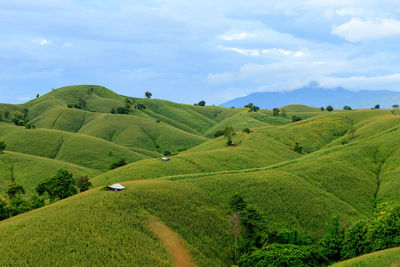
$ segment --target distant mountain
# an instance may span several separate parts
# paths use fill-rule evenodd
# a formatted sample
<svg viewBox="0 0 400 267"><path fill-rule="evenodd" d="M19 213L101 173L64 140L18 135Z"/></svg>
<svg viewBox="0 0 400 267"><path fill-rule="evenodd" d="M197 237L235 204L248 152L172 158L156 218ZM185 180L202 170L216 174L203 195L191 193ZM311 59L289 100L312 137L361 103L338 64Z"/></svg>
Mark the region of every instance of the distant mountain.
<svg viewBox="0 0 400 267"><path fill-rule="evenodd" d="M368 90L354 91L347 90L341 87L330 89L316 87L311 85L302 88L287 92L261 92L253 93L244 97L236 98L220 105L226 107L242 107L251 102L262 108L269 109L276 107L280 107L292 104L300 104L317 107L331 105L337 109L342 109L346 104L353 108L370 108L380 103L381 108L391 108L393 104L400 104L400 92L397 92L385 90L372 91Z"/></svg>

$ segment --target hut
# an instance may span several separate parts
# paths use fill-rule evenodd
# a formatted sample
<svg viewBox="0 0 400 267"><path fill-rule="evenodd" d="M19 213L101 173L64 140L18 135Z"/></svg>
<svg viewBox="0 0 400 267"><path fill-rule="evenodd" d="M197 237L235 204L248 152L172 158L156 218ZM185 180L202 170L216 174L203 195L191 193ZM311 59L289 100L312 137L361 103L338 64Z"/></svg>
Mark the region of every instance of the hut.
<svg viewBox="0 0 400 267"><path fill-rule="evenodd" d="M108 186L110 190L115 191L120 191L126 188L120 184L112 184L114 185L110 185Z"/></svg>

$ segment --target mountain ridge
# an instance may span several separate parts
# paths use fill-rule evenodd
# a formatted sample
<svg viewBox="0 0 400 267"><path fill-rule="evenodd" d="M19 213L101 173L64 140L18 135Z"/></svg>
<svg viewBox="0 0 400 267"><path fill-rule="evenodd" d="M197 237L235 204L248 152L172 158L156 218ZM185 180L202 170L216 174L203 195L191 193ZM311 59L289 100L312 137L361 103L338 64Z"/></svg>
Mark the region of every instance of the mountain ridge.
<svg viewBox="0 0 400 267"><path fill-rule="evenodd" d="M292 104L299 104L317 107L332 105L336 109L341 109L346 105L356 109L371 108L378 104L383 108L391 108L393 104L400 104L400 92L385 90L364 90L354 91L346 89L342 87L332 88L324 88L311 84L291 91L277 92L255 92L243 97L235 98L219 105L226 107L242 107L251 102L260 107L263 108L271 109L275 107L280 107Z"/></svg>

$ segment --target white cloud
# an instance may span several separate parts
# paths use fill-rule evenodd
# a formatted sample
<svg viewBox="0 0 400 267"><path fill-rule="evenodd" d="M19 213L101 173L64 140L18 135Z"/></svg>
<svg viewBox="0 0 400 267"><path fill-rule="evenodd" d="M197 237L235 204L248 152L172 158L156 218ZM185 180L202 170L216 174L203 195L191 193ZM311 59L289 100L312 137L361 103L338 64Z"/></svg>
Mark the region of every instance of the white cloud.
<svg viewBox="0 0 400 267"><path fill-rule="evenodd" d="M255 57L267 54L280 54L286 56L301 57L305 55L305 52L301 50L297 51L294 51L286 50L278 48L262 49L263 50L257 49L244 49L233 47L218 46L218 48L223 50L236 52L242 55Z"/></svg>
<svg viewBox="0 0 400 267"><path fill-rule="evenodd" d="M249 56L254 56L252 57L258 56L260 55L260 51L256 49L243 49L232 47L218 46L218 48L223 50L230 51L238 53L242 55Z"/></svg>
<svg viewBox="0 0 400 267"><path fill-rule="evenodd" d="M341 8L337 10L336 9L336 14L340 16L359 16L365 13L364 12L362 9L356 8Z"/></svg>
<svg viewBox="0 0 400 267"><path fill-rule="evenodd" d="M400 21L393 19L383 19L367 20L363 20L359 18L353 18L348 22L338 26L333 27L331 33L339 36L351 42L358 42L366 40L371 40L398 35L400 34Z"/></svg>
<svg viewBox="0 0 400 267"><path fill-rule="evenodd" d="M258 35L254 34L245 32L242 33L226 34L219 36L219 39L227 41L240 40L242 40L256 37Z"/></svg>
<svg viewBox="0 0 400 267"><path fill-rule="evenodd" d="M49 43L49 41L45 39L34 39L30 41L33 43L35 43L41 45L48 45Z"/></svg>
<svg viewBox="0 0 400 267"><path fill-rule="evenodd" d="M324 87L333 87L342 86L347 89L356 90L366 89L367 90L387 90L400 91L398 85L400 82L400 73L393 74L378 76L370 76L372 77L363 76L339 77L324 77L319 79L320 84Z"/></svg>

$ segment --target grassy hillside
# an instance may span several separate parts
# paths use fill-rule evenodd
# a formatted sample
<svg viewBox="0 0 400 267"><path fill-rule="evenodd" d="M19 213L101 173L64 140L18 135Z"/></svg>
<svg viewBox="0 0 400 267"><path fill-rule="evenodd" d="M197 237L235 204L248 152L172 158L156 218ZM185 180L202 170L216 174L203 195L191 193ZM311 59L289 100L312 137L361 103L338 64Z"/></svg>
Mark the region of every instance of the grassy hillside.
<svg viewBox="0 0 400 267"><path fill-rule="evenodd" d="M158 158L139 161L106 173L97 177L92 180L93 184L100 185L120 181L125 181L143 179L148 179L180 174L210 172L228 170L236 170L266 166L278 163L284 161L297 158L301 156L300 154L295 152L289 147L276 141L271 138L266 137L262 129L255 129L251 134L239 133L233 139L239 146L226 147L226 140L222 137L206 142L185 152L172 157L170 161L165 162Z"/></svg>
<svg viewBox="0 0 400 267"><path fill-rule="evenodd" d="M345 261L332 265L334 267L353 267L361 266L365 267L386 266L391 266L395 267L399 266L400 262L400 248L393 248L376 252Z"/></svg>
<svg viewBox="0 0 400 267"><path fill-rule="evenodd" d="M233 239L229 231L229 198L238 192L266 218L268 230L294 228L318 238L325 234L327 223L336 213L343 225L350 225L356 221L372 216L376 204L383 201L400 204L399 186L400 164L400 116L389 110L368 110L321 112L318 108L297 105L283 106L287 116L272 116L272 111L262 110L255 113L243 108L233 109L179 104L157 99L131 99L137 104L143 104L147 109L133 110L128 114L110 114L111 109L125 105L125 98L103 87L87 85L62 88L22 105L14 106L1 105L0 110L29 108L28 118L39 128L29 130L6 123L0 123L0 141L7 143L7 151L0 155L0 181L6 185L9 180L9 164L14 161L16 180L29 190L42 179L52 175L60 168L65 168L77 175L88 175L95 187L123 181L127 189L120 192L103 191L97 188L35 211L29 212L0 222L0 264L29 265L108 265L171 266L173 262L164 243L147 226L152 217L170 229L188 250L197 266L227 266L231 264ZM228 125L233 125L237 132L233 139L235 146L227 146L225 137L211 138L217 130L221 130ZM130 164L108 172L110 164L124 157ZM80 97L87 102L87 110L68 108L67 104L76 104ZM178 153L165 162L159 158L165 150ZM291 123L291 115L301 116L303 120ZM251 133L241 132L242 128L251 128Z"/></svg>
<svg viewBox="0 0 400 267"><path fill-rule="evenodd" d="M59 202L50 206L0 222L0 264L29 265L102 265L171 266L171 262L164 246L145 226L148 219L153 216L157 217L184 239L198 266L225 266L230 261L228 240L230 240L226 223L226 215L218 208L218 204L208 198L207 194L195 188L177 183L161 181L149 181L124 184L128 189L119 193L96 189Z"/></svg>
<svg viewBox="0 0 400 267"><path fill-rule="evenodd" d="M130 162L140 160L148 157L133 151L125 147L108 142L101 139L85 135L71 133L60 131L44 129L26 129L22 127L13 126L9 124L0 123L0 139L6 143L8 150L18 152L65 161L100 171L104 171L108 170L111 163L123 158Z"/></svg>
<svg viewBox="0 0 400 267"><path fill-rule="evenodd" d="M4 195L7 185L11 183L11 167L14 167L13 171L15 180L17 183L22 185L25 189L27 194L30 195L36 185L42 180L52 176L60 169L65 169L77 176L82 175L82 176L86 175L90 178L100 174L100 172L95 170L83 167L62 161L36 156L14 152L7 151L3 154L0 154L0 195Z"/></svg>

